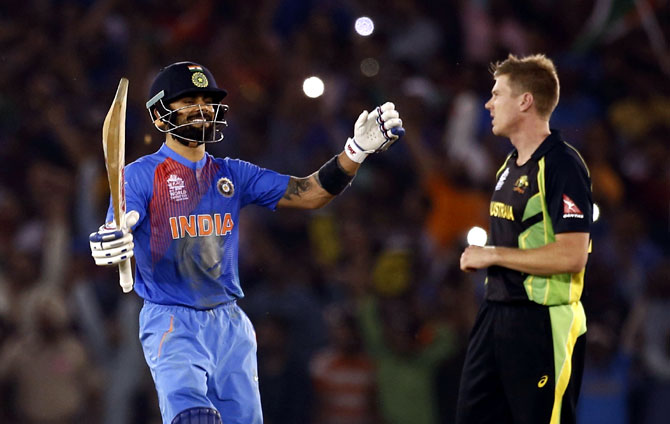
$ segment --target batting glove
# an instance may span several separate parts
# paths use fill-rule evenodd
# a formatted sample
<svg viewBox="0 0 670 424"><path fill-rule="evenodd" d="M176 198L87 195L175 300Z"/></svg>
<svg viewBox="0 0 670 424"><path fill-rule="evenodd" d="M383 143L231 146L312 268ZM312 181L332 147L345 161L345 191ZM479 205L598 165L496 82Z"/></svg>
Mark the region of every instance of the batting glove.
<svg viewBox="0 0 670 424"><path fill-rule="evenodd" d="M354 126L354 137L348 139L345 145L345 152L353 162L361 163L369 154L387 150L392 144L405 134L399 114L393 103L389 102L375 108L372 112L363 111L358 118Z"/></svg>
<svg viewBox="0 0 670 424"><path fill-rule="evenodd" d="M129 211L125 217L127 228L117 229L114 223L107 223L100 227L98 231L90 234L89 238L91 251L96 264L103 266L117 264L127 259L131 258L134 254L133 234L129 231L137 222L140 214L136 211Z"/></svg>

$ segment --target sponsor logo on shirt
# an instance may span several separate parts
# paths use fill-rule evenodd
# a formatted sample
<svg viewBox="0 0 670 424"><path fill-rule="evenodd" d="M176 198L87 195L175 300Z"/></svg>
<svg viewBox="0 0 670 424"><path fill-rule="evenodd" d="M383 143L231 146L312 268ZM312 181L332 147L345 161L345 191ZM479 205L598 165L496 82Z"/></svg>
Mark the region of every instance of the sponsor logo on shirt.
<svg viewBox="0 0 670 424"><path fill-rule="evenodd" d="M507 178L509 174L509 167L508 169L507 167L498 180L494 191L497 191L501 189Z"/></svg>
<svg viewBox="0 0 670 424"><path fill-rule="evenodd" d="M509 220L514 222L513 206L505 204L501 202L490 202L490 216Z"/></svg>
<svg viewBox="0 0 670 424"><path fill-rule="evenodd" d="M563 202L563 218L585 218L582 212L571 198L564 194L563 194L562 198Z"/></svg>
<svg viewBox="0 0 670 424"><path fill-rule="evenodd" d="M224 215L218 213L213 215L207 214L192 215L186 216L170 217L169 220L172 238L177 239L189 237L224 236L231 233L235 224L229 212Z"/></svg>
<svg viewBox="0 0 670 424"><path fill-rule="evenodd" d="M167 179L167 183L169 192L169 195L171 199L178 202L190 199L189 198L185 186L184 180L175 174L171 174Z"/></svg>

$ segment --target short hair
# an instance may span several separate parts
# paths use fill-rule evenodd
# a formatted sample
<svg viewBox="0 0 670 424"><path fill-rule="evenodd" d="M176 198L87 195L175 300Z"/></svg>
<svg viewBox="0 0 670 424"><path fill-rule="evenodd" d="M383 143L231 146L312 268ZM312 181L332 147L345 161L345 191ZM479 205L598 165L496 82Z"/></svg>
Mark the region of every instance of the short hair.
<svg viewBox="0 0 670 424"><path fill-rule="evenodd" d="M512 92L516 95L529 91L533 96L536 109L539 115L548 119L558 103L561 88L554 63L542 53L519 58L509 53L508 59L490 64L490 70L494 78L504 75L508 76Z"/></svg>

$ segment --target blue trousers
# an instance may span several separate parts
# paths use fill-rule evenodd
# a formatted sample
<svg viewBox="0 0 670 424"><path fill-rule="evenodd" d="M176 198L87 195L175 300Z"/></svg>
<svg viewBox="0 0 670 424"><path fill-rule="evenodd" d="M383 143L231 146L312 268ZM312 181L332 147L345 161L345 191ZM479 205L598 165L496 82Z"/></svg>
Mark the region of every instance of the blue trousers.
<svg viewBox="0 0 670 424"><path fill-rule="evenodd" d="M258 380L255 331L248 317L234 301L208 310L198 310L181 306L160 305L146 301L140 313L140 338L146 361L151 371L156 387L163 422L169 424L180 411L195 407L206 407L218 410L224 423L262 424L262 416Z"/></svg>

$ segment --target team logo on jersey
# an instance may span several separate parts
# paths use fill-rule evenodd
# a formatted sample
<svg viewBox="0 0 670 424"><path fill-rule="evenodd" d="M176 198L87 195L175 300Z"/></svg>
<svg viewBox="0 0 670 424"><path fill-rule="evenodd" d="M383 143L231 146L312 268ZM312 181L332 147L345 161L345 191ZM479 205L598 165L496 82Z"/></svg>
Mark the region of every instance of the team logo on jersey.
<svg viewBox="0 0 670 424"><path fill-rule="evenodd" d="M571 198L564 194L563 194L562 198L563 202L563 218L585 218L582 212Z"/></svg>
<svg viewBox="0 0 670 424"><path fill-rule="evenodd" d="M497 191L501 189L505 181L509 174L509 167L508 169L507 167L498 180L494 191Z"/></svg>
<svg viewBox="0 0 670 424"><path fill-rule="evenodd" d="M204 73L200 72L194 72L192 75L192 81L195 86L200 88L204 88L208 86L208 80Z"/></svg>
<svg viewBox="0 0 670 424"><path fill-rule="evenodd" d="M514 184L514 186L513 190L518 193L523 194L524 194L527 187L529 186L528 177L527 175L522 175L524 176L519 177Z"/></svg>
<svg viewBox="0 0 670 424"><path fill-rule="evenodd" d="M223 177L223 178L219 179L217 183L217 188L220 194L228 198L232 197L234 193L234 186L231 180L227 178Z"/></svg>
<svg viewBox="0 0 670 424"><path fill-rule="evenodd" d="M190 199L189 198L185 186L184 180L175 174L172 174L168 176L167 182L169 193L171 199L178 202Z"/></svg>

